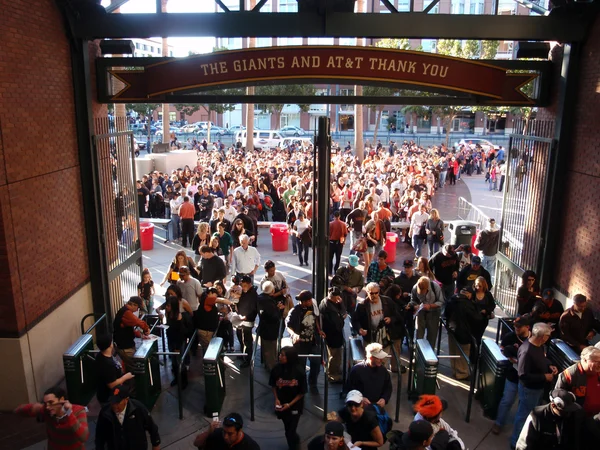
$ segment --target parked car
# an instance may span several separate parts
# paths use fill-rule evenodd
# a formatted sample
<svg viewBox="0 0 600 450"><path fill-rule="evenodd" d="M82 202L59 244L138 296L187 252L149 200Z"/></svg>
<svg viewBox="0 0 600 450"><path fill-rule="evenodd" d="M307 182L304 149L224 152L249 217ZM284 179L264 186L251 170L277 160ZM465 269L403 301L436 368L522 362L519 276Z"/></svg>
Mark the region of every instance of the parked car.
<svg viewBox="0 0 600 450"><path fill-rule="evenodd" d="M233 126L228 129L228 134L236 135L239 131L243 131L246 130L246 127L241 125L235 125L237 126Z"/></svg>
<svg viewBox="0 0 600 450"><path fill-rule="evenodd" d="M299 127L295 126L285 126L285 127L280 128L279 133L284 136L293 136L295 137L304 136L306 131Z"/></svg>
<svg viewBox="0 0 600 450"><path fill-rule="evenodd" d="M286 138L281 140L278 146L283 149L287 149L293 144L296 148L300 147L303 151L310 147L314 147L312 141L308 138Z"/></svg>
<svg viewBox="0 0 600 450"><path fill-rule="evenodd" d="M483 139L475 138L473 139L463 139L456 143L455 144L455 148L459 149L462 145L467 146L474 150L478 144L486 153L493 149L498 150L499 146L494 144L490 141Z"/></svg>
<svg viewBox="0 0 600 450"><path fill-rule="evenodd" d="M215 125L211 125L210 132L211 136L222 136L228 133L228 130L224 128ZM196 131L197 135L203 137L208 135L208 129L206 128L201 128Z"/></svg>
<svg viewBox="0 0 600 450"><path fill-rule="evenodd" d="M181 133L193 133L199 130L199 127L194 124L187 124L189 125L184 125L184 126L180 128Z"/></svg>
<svg viewBox="0 0 600 450"><path fill-rule="evenodd" d="M199 128L204 129L208 128L208 124L210 123L212 128L213 125L214 127L214 123L206 121L200 121L193 124Z"/></svg>
<svg viewBox="0 0 600 450"><path fill-rule="evenodd" d="M169 129L169 133L181 134L179 133L181 133L180 129L175 126L170 126ZM163 132L163 130L162 126L158 128L157 127L156 135L158 136L162 136Z"/></svg>

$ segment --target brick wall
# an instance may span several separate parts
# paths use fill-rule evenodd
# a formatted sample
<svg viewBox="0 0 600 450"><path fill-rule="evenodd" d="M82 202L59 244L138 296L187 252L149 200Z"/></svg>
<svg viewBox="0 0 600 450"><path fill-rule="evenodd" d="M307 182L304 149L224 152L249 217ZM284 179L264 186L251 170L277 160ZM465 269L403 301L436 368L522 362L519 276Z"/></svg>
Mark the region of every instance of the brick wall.
<svg viewBox="0 0 600 450"><path fill-rule="evenodd" d="M598 126L597 111L600 104L600 19L597 19L587 42L583 49L576 110L573 120L575 124L574 133L568 170L564 182L563 219L561 224L563 232L558 254L558 263L555 279L560 290L571 297L577 293L583 293L593 300L595 310L600 311L600 256L598 238L600 227L600 130Z"/></svg>
<svg viewBox="0 0 600 450"><path fill-rule="evenodd" d="M2 216L0 222L0 293L0 337L13 337L23 334L89 280L83 215L69 48L60 14L52 0L0 0L2 14L0 68L0 203Z"/></svg>

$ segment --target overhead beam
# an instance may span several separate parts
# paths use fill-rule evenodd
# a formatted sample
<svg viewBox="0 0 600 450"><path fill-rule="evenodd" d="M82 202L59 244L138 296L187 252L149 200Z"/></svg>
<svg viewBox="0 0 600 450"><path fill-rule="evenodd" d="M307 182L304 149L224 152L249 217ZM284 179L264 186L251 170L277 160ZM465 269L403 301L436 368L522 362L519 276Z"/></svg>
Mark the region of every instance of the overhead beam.
<svg viewBox="0 0 600 450"><path fill-rule="evenodd" d="M261 8L266 4L267 0L260 0L251 11L254 12L260 12Z"/></svg>
<svg viewBox="0 0 600 450"><path fill-rule="evenodd" d="M216 4L222 8L224 12L230 12L229 8L221 1L223 0L215 0Z"/></svg>
<svg viewBox="0 0 600 450"><path fill-rule="evenodd" d="M392 13L399 13L399 12L389 0L381 0L381 1L388 10Z"/></svg>
<svg viewBox="0 0 600 450"><path fill-rule="evenodd" d="M101 38L196 37L194 36L239 37L249 36L258 37L340 37L351 36L371 38L416 38L453 39L516 40L578 42L583 40L593 15L575 14L566 16L556 15L534 17L529 16L454 15L413 13L391 14L374 14L336 13L324 16L314 13L276 13L260 14L244 11L225 14L205 13L135 14L82 15L74 24L74 32L78 38L90 40Z"/></svg>

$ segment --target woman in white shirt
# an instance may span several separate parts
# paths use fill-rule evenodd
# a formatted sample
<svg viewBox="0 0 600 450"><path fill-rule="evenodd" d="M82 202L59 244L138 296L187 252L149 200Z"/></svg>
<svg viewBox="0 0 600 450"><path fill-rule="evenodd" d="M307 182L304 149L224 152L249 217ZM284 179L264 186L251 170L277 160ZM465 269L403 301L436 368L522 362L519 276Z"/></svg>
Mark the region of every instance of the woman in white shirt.
<svg viewBox="0 0 600 450"><path fill-rule="evenodd" d="M309 266L308 259L309 250L311 245L309 241L310 237L308 236L310 227L310 221L306 219L304 212L300 211L296 220L293 225L293 231L297 244L297 251L299 259L300 266L304 265Z"/></svg>

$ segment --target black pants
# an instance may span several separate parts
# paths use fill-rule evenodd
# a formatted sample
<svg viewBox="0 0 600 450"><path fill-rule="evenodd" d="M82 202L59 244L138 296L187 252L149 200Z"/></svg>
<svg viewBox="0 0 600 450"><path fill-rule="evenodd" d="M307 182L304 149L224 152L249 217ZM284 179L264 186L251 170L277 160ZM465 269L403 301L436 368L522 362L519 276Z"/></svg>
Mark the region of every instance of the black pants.
<svg viewBox="0 0 600 450"><path fill-rule="evenodd" d="M449 170L448 172L449 184L451 185L456 184L456 175L454 174L454 170Z"/></svg>
<svg viewBox="0 0 600 450"><path fill-rule="evenodd" d="M301 238L296 237L297 252L298 254L300 265L304 263L308 264L308 259L310 246L306 245L303 243Z"/></svg>
<svg viewBox="0 0 600 450"><path fill-rule="evenodd" d="M220 324L217 333L217 337L221 337L226 345L233 347L234 345L234 337L232 324L228 319L223 319Z"/></svg>
<svg viewBox="0 0 600 450"><path fill-rule="evenodd" d="M176 339L169 339L167 344L169 352L178 352L183 353L183 341ZM178 371L179 367L179 357L173 356L169 356L172 364L171 370L175 380L177 380ZM188 382L188 376L186 366L186 364L189 364L189 354L187 360L183 362L182 373L181 372L182 384L183 386L187 386Z"/></svg>
<svg viewBox="0 0 600 450"><path fill-rule="evenodd" d="M334 241L330 240L329 243L330 250L329 273L333 275L338 268L339 268L344 245L341 241ZM335 256L336 260L335 266L333 266L333 262Z"/></svg>
<svg viewBox="0 0 600 450"><path fill-rule="evenodd" d="M502 192L505 180L505 175L501 175L499 187L498 191L501 192Z"/></svg>
<svg viewBox="0 0 600 450"><path fill-rule="evenodd" d="M308 384L311 386L316 386L321 365L321 358L310 358L309 360L310 372L309 370ZM298 341L294 346L299 354L321 354L319 346L312 342L302 342ZM299 362L302 368L306 367L306 358L300 357Z"/></svg>
<svg viewBox="0 0 600 450"><path fill-rule="evenodd" d="M292 414L292 412L297 412L295 411L288 412L283 413L280 417L284 424L285 434L288 445L289 450L298 450L300 447L300 438L297 433L297 429L299 422L300 414Z"/></svg>
<svg viewBox="0 0 600 450"><path fill-rule="evenodd" d="M194 235L194 219L181 219L182 237L182 246L187 248L187 241L189 238L189 243L191 247Z"/></svg>
<svg viewBox="0 0 600 450"><path fill-rule="evenodd" d="M244 360L249 362L251 359L253 350L253 346L252 327L241 326L237 328L236 333L241 347L241 351L246 354Z"/></svg>

